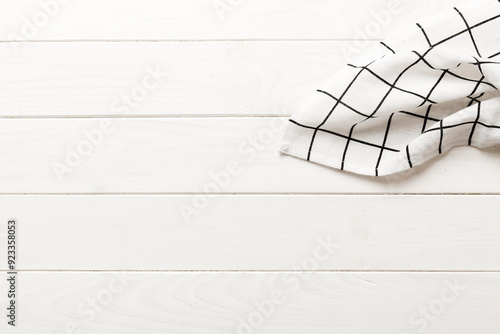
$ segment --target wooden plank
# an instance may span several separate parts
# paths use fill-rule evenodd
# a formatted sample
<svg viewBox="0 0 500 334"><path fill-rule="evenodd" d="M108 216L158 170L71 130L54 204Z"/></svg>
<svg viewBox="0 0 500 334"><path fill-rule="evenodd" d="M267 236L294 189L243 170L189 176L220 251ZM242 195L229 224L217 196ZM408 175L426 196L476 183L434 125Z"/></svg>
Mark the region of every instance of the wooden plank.
<svg viewBox="0 0 500 334"><path fill-rule="evenodd" d="M0 155L2 159L0 166L0 192L5 194L14 193L230 193L473 193L498 192L500 179L498 171L500 156L498 146L483 150L467 147L457 148L424 165L394 176L375 178L356 175L309 163L278 153L279 141L286 119L272 118L108 119L6 119L0 120ZM214 175L227 174L230 182L220 182L219 186L213 184Z"/></svg>
<svg viewBox="0 0 500 334"><path fill-rule="evenodd" d="M340 270L500 270L498 255L500 251L500 227L498 223L497 196L293 196L289 195L263 196L215 196L208 199L204 208L192 202L202 203L203 199L192 195L160 196L0 196L0 222L15 217L19 224L18 269L25 270L288 270L305 265L303 269ZM198 212L191 215L182 214L187 207ZM5 241L6 226L1 228L0 240ZM6 269L6 261L0 261L0 269Z"/></svg>
<svg viewBox="0 0 500 334"><path fill-rule="evenodd" d="M46 1L41 3L66 3L58 6L43 6L36 0L17 1L13 0L3 0L0 6L1 19L0 34L4 40L172 40L255 39L342 39L361 38L384 38L388 32L397 30L451 4L450 0L424 0L416 2L380 0L371 1L363 0L344 1L336 0L279 0L275 1L257 0L247 1L241 0L196 0L174 1L152 0L74 0L70 1L62 0Z"/></svg>
<svg viewBox="0 0 500 334"><path fill-rule="evenodd" d="M357 53L346 49L353 46L354 41L320 42L270 42L210 42L100 43L24 43L19 46L19 53L14 53L10 44L0 44L0 91L0 116L71 116L104 115L108 116L189 115L256 115L291 114L284 108L298 104L301 98L308 96L318 88L320 84L348 62L348 58ZM152 87L146 91L146 97L136 99L136 89L143 89L143 82L146 77ZM168 73L157 80L150 75L150 71ZM131 96L133 106L127 103L123 95ZM370 42L371 47L378 43Z"/></svg>
<svg viewBox="0 0 500 334"><path fill-rule="evenodd" d="M375 334L424 332L436 334L477 332L478 326L483 334L497 334L500 323L497 312L500 307L500 273L316 273L300 275L296 272L264 273L95 273L29 272L18 276L18 319L16 328L7 325L5 318L0 325L3 333L84 333L100 334L179 333L195 334L234 333L333 333L371 333ZM7 282L2 278L0 288L5 292Z"/></svg>

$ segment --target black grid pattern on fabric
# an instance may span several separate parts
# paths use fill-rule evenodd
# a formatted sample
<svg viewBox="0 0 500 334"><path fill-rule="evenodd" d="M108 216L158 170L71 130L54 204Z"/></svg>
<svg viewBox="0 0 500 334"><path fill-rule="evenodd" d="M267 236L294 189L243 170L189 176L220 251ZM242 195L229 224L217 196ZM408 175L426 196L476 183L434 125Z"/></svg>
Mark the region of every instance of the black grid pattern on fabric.
<svg viewBox="0 0 500 334"><path fill-rule="evenodd" d="M422 119L422 134L432 131L440 131L440 138L437 150L440 155L442 151L442 145L447 129L463 126L472 126L467 144L471 145L477 126L500 129L499 126L484 123L480 121L481 109L481 103L479 99L483 94L474 96L479 87L483 85L498 89L493 84L486 82L481 65L486 64L500 64L500 62L479 60L476 57L476 62L468 64L476 65L482 76L479 80L466 78L449 69L436 69L425 58L429 53L439 47L446 47L446 43L460 36L467 35L478 57L482 59L491 59L498 56L500 52L484 57L474 35L474 29L487 24L495 20L500 20L500 15L496 15L471 25L464 14L454 7L457 17L463 22L463 29L459 30L436 42L432 42L434 38L417 22L418 27L430 47L422 54L412 51L416 55L415 60L401 71L392 82L378 74L371 67L375 60L364 66L347 65L359 70L339 97L323 90L316 91L330 97L334 102L332 108L318 125L314 126L302 124L290 118L290 122L300 127L313 130L307 155L307 161L311 158L318 131L346 139L345 147L343 151L340 169L343 170L350 144L354 142L379 151L378 158L374 167L374 174L378 177L378 168L384 152L399 152L400 150L386 146L387 140L391 132L391 122L394 115L398 113ZM474 83L474 88L467 97L470 101L469 106L477 104L477 115L474 121L455 124L443 124L442 119L432 117L432 106L436 104L432 99L432 94L447 75L455 78ZM424 115L408 111L398 111L389 115L384 136L381 142L371 142L357 138L353 134L357 125L368 119L377 117L377 113L391 94L396 91L421 100L415 107L426 107ZM346 101L345 96L350 91L357 81L367 75L377 80L383 85L387 86L387 90L376 106L369 112L359 110ZM415 66L422 63L434 70L443 71L433 86L424 94L401 87L398 83L404 75L408 75ZM352 125L348 135L343 134L324 129L324 125L339 106L341 106L365 118L361 121ZM409 167L413 167L410 150L407 144L405 151ZM380 43L393 54L396 53L387 42ZM426 129L429 121L433 121L437 126L430 129Z"/></svg>

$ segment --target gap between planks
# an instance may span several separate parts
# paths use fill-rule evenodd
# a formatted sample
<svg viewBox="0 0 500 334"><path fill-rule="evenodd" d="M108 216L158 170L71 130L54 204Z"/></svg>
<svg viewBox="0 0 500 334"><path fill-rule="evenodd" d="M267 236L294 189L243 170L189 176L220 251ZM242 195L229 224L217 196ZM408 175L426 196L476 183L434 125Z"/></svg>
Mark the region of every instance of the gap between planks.
<svg viewBox="0 0 500 334"><path fill-rule="evenodd" d="M118 272L156 273L433 273L437 274L444 273L500 273L500 270L382 270L328 270L324 269L312 270L271 270L265 269L261 270L257 269L249 270L157 270L117 269L97 269L93 270L71 269L27 269L21 270L19 269L15 272L62 272L85 273L93 272L97 273ZM7 270L1 269L0 272L12 272L11 270Z"/></svg>
<svg viewBox="0 0 500 334"><path fill-rule="evenodd" d="M222 42L220 43L229 42L283 42L365 42L378 42L384 39L376 39L364 38L354 39L350 38L314 39L308 38L310 39L203 39L191 39L187 40L179 39L147 39L129 40L117 39L101 40L85 39L77 40L79 39L67 40L24 40L20 41L10 40L0 40L0 43L11 43L15 44L32 43L179 43L177 42L186 43L201 43Z"/></svg>
<svg viewBox="0 0 500 334"><path fill-rule="evenodd" d="M247 119L260 118L287 118L291 117L291 114L255 114L251 115L245 114L158 114L136 115L126 115L104 114L99 115L0 115L0 119L52 119L50 118L59 119L99 119L103 118L124 119L162 118L191 118L195 119L200 118L235 118L242 119L249 118Z"/></svg>
<svg viewBox="0 0 500 334"><path fill-rule="evenodd" d="M311 192L274 192L270 193L264 192L129 192L91 193L38 193L0 193L0 197L3 196L190 196L194 195L221 196L300 196L451 196L449 195L458 196L498 196L500 193L483 192L469 193L422 193L397 193L378 192L370 193L347 193L337 192L333 193Z"/></svg>

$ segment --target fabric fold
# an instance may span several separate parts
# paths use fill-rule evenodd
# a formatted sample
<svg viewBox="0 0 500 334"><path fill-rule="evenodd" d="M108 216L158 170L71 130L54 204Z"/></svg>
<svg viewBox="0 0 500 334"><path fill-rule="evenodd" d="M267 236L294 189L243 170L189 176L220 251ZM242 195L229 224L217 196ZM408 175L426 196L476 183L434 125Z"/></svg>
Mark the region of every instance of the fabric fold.
<svg viewBox="0 0 500 334"><path fill-rule="evenodd" d="M293 113L284 135L280 152L335 168L361 174L379 176L395 173L415 167L456 146L468 145L482 148L500 143L500 37L500 2L496 0L474 0L436 15L425 22L418 23L380 43L379 48L363 56L363 60L348 64L324 85L311 95L307 105Z"/></svg>

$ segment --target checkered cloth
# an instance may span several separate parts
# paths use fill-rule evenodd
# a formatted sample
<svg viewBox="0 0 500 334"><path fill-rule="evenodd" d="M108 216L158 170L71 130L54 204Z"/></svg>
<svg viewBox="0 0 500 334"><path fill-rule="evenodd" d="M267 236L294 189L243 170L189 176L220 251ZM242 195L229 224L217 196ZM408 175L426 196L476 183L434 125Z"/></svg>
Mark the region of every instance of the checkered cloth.
<svg viewBox="0 0 500 334"><path fill-rule="evenodd" d="M485 147L500 143L500 72L500 0L474 0L435 16L427 22L421 22L380 43L378 50L374 50L365 56L365 62L349 64L332 78L324 87L314 92L308 104L293 114L285 134L280 151L286 154L343 170L366 175L381 176L409 169L445 152L455 146L466 145Z"/></svg>

